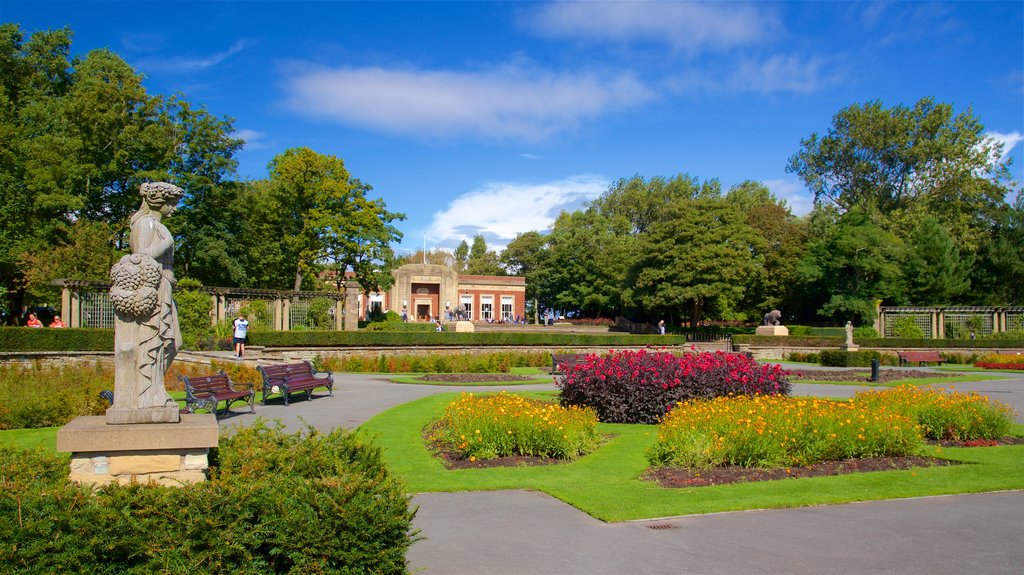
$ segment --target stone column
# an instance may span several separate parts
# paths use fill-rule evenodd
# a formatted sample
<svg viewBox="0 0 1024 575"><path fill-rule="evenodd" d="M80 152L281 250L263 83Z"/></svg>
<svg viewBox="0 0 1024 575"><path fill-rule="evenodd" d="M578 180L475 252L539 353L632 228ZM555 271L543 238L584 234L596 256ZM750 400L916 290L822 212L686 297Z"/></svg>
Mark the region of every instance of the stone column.
<svg viewBox="0 0 1024 575"><path fill-rule="evenodd" d="M346 286L345 291L344 314L344 322L343 329L346 331L357 331L359 318L359 288L355 286Z"/></svg>
<svg viewBox="0 0 1024 575"><path fill-rule="evenodd" d="M76 326L72 326L71 319L71 308L72 304L71 289L66 286L62 287L61 302L61 319L65 326L72 327L78 327Z"/></svg>

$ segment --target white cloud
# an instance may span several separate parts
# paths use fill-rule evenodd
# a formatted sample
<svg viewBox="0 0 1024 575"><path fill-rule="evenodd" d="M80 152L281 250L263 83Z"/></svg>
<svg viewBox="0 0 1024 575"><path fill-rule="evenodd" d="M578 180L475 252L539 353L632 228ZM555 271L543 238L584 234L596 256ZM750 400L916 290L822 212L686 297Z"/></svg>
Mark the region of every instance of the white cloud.
<svg viewBox="0 0 1024 575"><path fill-rule="evenodd" d="M511 65L484 72L397 70L379 68L302 69L293 71L287 81L285 105L296 113L389 132L431 138L469 135L497 139L536 141L573 129L583 120L642 103L654 97L652 91L627 72L606 78L591 74L556 73Z"/></svg>
<svg viewBox="0 0 1024 575"><path fill-rule="evenodd" d="M772 193L778 199L785 200L794 215L801 216L808 214L813 209L813 196L803 185L801 181L789 178L765 180L762 182Z"/></svg>
<svg viewBox="0 0 1024 575"><path fill-rule="evenodd" d="M680 49L694 50L702 48L723 49L749 44L778 34L781 26L777 17L761 5L726 3L684 2L591 2L559 1L542 6L531 18L527 25L541 35L559 38L576 38L594 41L655 41Z"/></svg>
<svg viewBox="0 0 1024 575"><path fill-rule="evenodd" d="M538 155L530 153L521 153L518 155L522 158L529 160L534 161L542 159L542 157Z"/></svg>
<svg viewBox="0 0 1024 575"><path fill-rule="evenodd" d="M562 211L572 211L607 191L610 183L607 179L594 175L577 175L566 179L537 184L494 182L457 197L445 210L435 213L427 234L433 244L441 247L454 248L462 239L470 243L475 235L482 233L490 248L500 250L520 232L547 230Z"/></svg>
<svg viewBox="0 0 1024 575"><path fill-rule="evenodd" d="M789 92L808 93L838 81L841 74L834 66L833 62L821 57L813 57L806 59L791 55L775 55L763 60L744 60L737 65L727 85L731 89L769 93L776 92Z"/></svg>
<svg viewBox="0 0 1024 575"><path fill-rule="evenodd" d="M1002 145L1002 154L998 161L1006 161L1013 149L1019 144L1024 141L1024 134L1015 131L1009 133L987 132L986 135L997 143Z"/></svg>
<svg viewBox="0 0 1024 575"><path fill-rule="evenodd" d="M245 149L252 150L264 149L270 146L265 140L267 133L248 129L236 130L231 136L245 141Z"/></svg>
<svg viewBox="0 0 1024 575"><path fill-rule="evenodd" d="M157 69L163 72L192 72L205 70L218 65L247 48L250 42L244 39L235 42L228 50L215 54L203 57L189 58L178 57L174 58L152 59L146 59L139 62L138 67L145 69Z"/></svg>

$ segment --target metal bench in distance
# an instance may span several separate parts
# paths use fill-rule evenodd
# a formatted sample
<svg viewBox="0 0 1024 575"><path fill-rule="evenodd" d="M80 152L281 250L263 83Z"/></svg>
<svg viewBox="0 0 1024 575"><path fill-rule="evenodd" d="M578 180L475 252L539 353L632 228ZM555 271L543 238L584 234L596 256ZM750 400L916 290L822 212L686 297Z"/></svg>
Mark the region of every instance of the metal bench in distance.
<svg viewBox="0 0 1024 575"><path fill-rule="evenodd" d="M261 373L263 380L263 396L261 402L264 406L269 395L281 395L285 406L289 405L289 397L292 393L303 392L307 393L307 400L311 398L313 389L323 387L327 388L329 395L333 395L333 377L327 372L321 372L316 370L308 360L300 363L258 366L257 370Z"/></svg>

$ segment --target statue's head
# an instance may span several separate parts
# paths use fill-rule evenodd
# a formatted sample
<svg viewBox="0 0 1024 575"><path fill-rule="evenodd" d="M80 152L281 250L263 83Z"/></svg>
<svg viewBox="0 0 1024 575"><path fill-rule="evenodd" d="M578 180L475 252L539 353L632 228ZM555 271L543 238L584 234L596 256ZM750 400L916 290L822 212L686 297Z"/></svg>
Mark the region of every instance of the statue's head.
<svg viewBox="0 0 1024 575"><path fill-rule="evenodd" d="M175 185L164 182L145 182L140 187L140 194L143 198L144 202L153 210L170 213L176 205L183 195L183 190Z"/></svg>

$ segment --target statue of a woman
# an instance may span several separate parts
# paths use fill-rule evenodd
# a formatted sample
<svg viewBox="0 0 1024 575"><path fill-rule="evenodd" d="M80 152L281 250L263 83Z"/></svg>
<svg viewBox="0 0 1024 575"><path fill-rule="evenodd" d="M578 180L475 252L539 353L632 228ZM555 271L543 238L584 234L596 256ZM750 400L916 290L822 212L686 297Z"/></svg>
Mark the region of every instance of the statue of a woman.
<svg viewBox="0 0 1024 575"><path fill-rule="evenodd" d="M168 183L144 183L139 190L143 200L141 207L131 218L130 246L132 254L123 257L111 270L112 285L110 293L115 312L115 401L107 413L107 423L132 423L179 422L179 406L166 392L163 379L181 344L176 308L171 294L175 283L173 272L173 236L160 220L173 212L183 193L181 189Z"/></svg>

